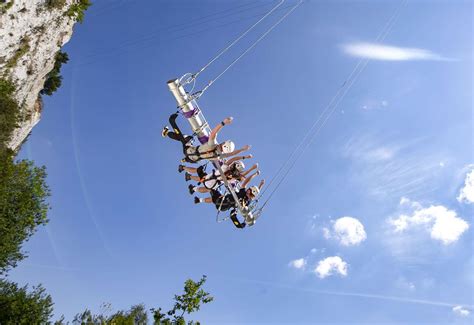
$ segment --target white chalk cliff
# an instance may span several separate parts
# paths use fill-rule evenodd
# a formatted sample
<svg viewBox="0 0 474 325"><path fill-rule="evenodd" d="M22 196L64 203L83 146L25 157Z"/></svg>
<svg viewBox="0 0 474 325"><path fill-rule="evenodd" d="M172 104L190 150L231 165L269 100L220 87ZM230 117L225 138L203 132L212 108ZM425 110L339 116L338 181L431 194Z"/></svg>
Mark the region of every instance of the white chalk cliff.
<svg viewBox="0 0 474 325"><path fill-rule="evenodd" d="M20 126L14 132L8 147L17 150L32 129L40 120L42 104L38 94L42 89L48 73L53 69L56 54L65 43L69 41L72 35L75 19L68 16L66 12L76 0L66 0L58 1L62 4L55 7L48 5L47 0L0 0L0 77L11 80L16 86L15 97L20 107L21 121Z"/></svg>

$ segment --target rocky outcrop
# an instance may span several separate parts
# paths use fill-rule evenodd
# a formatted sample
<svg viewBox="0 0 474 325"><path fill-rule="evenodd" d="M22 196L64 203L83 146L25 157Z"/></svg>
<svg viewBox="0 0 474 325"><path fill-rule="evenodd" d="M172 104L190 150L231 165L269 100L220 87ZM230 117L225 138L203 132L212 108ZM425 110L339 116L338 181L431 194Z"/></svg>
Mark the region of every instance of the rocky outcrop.
<svg viewBox="0 0 474 325"><path fill-rule="evenodd" d="M16 87L15 97L20 107L21 121L19 127L14 132L8 147L16 151L40 119L42 103L39 94L43 87L47 74L53 69L56 54L65 43L71 38L75 19L70 17L65 13L76 0L9 0L5 1L0 0L0 77L12 80Z"/></svg>

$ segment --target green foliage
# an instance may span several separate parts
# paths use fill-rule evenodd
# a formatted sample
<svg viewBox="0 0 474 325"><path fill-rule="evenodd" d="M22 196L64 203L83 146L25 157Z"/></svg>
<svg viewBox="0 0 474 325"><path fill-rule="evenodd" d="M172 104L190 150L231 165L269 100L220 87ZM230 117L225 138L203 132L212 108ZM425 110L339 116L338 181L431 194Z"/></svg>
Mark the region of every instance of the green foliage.
<svg viewBox="0 0 474 325"><path fill-rule="evenodd" d="M46 183L46 174L45 167L38 167L34 166L32 161L23 160L16 162L14 161L13 152L5 148L0 150L0 239L0 274L5 273L9 269L16 266L17 262L25 258L25 254L21 250L23 242L28 240L36 230L38 226L43 225L47 223L47 213L49 206L46 200L50 193L49 189Z"/></svg>
<svg viewBox="0 0 474 325"><path fill-rule="evenodd" d="M7 69L15 67L17 64L19 59L30 50L29 40L30 39L26 36L21 39L20 44L20 45L13 55L8 61L6 64Z"/></svg>
<svg viewBox="0 0 474 325"><path fill-rule="evenodd" d="M62 9L66 3L66 0L47 0L45 3L48 9Z"/></svg>
<svg viewBox="0 0 474 325"><path fill-rule="evenodd" d="M52 315L53 305L51 297L45 293L45 289L41 286L35 287L28 293L27 286L21 287L14 283L3 280L0 280L0 324L4 325L15 324L47 324Z"/></svg>
<svg viewBox="0 0 474 325"><path fill-rule="evenodd" d="M212 302L214 298L208 293L203 290L202 287L206 281L207 277L204 275L198 282L188 279L185 283L184 290L184 294L174 296L175 303L172 309L166 313L170 318L161 312L161 308L151 310L154 318L155 324L186 324L184 317L184 314L189 314L200 309L201 304L206 304ZM192 320L188 324L193 324Z"/></svg>
<svg viewBox="0 0 474 325"><path fill-rule="evenodd" d="M189 314L200 309L201 304L207 304L215 299L202 289L207 277L203 276L198 282L188 279L185 283L184 290L184 294L174 296L175 304L170 311L163 313L161 308L151 310L153 318L153 324L158 325L199 325L199 322L190 321L186 323L184 316L185 313ZM148 314L143 304L133 306L127 311L119 311L109 316L104 313L94 314L88 308L83 312L76 315L72 324L79 325L146 325L148 322ZM62 325L64 320L62 320L56 325Z"/></svg>
<svg viewBox="0 0 474 325"><path fill-rule="evenodd" d="M81 313L76 315L73 321L73 324L88 325L100 325L104 324L125 325L146 325L148 322L148 317L147 312L144 305L140 304L131 307L129 311L119 311L109 316L106 316L102 314L94 315L91 311L86 309L85 311Z"/></svg>
<svg viewBox="0 0 474 325"><path fill-rule="evenodd" d="M46 95L50 96L61 86L62 82L62 77L60 74L62 64L67 63L69 59L67 53L60 51L55 54L55 63L53 69L47 74L45 84L44 82L44 87L40 92L41 95Z"/></svg>
<svg viewBox="0 0 474 325"><path fill-rule="evenodd" d="M83 22L85 12L92 3L88 0L77 0L77 2L71 5L68 10L67 9L66 15L73 18L77 21L81 23Z"/></svg>
<svg viewBox="0 0 474 325"><path fill-rule="evenodd" d="M17 127L19 118L19 109L18 105L13 96L15 89L14 85L9 81L4 79L0 79L0 151L10 139L13 130Z"/></svg>
<svg viewBox="0 0 474 325"><path fill-rule="evenodd" d="M9 8L10 9L13 6L14 2L14 0L11 0L11 1L3 3L0 3L0 14L3 14L7 12Z"/></svg>

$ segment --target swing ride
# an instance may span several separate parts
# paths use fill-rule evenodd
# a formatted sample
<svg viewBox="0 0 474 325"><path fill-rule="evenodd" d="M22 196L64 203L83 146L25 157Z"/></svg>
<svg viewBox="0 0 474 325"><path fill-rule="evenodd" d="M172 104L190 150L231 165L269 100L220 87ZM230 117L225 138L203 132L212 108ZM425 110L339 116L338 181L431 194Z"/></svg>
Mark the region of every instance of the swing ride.
<svg viewBox="0 0 474 325"><path fill-rule="evenodd" d="M198 184L206 183L210 176L203 171L210 162L213 167L212 176L216 187L209 190L212 197L206 203L214 203L218 211L216 219L218 223L230 219L237 228L254 225L256 221L262 214L265 207L290 171L329 119L367 64L370 59L360 59L355 67L338 89L336 93L300 142L270 181L264 191L260 191L265 181L261 181L259 186L252 186L247 189L248 184L259 172L253 174L249 177L245 177L255 166L246 172L242 173L244 164L239 160L245 157L231 157L249 148L235 150L233 142L229 140L219 144L216 139L216 135L223 126L231 123L231 118L212 129L209 125L197 102L207 89L270 33L277 26L302 4L304 0L299 0L279 19L272 25L243 52L201 90L193 92L197 79L200 74L264 20L275 12L286 0L282 0L213 58L196 73L186 73L180 78L169 80L167 84L178 105L178 112L169 117L174 131L172 138L182 142L185 157L182 161L193 163L204 163L198 168L179 166L180 173L185 168L195 170L200 176ZM382 41L387 36L397 17L402 6L406 4L405 0L391 17L374 41ZM192 130L192 136L183 136L175 121L178 114L187 120ZM237 177L228 177L230 167L240 166ZM278 181L264 202L259 204L262 197L272 184ZM231 210L229 217L219 218L220 211ZM169 130L166 126L163 132L163 137L168 134ZM195 197L195 203L203 202L201 198ZM194 193L194 187L190 184L190 194ZM199 145L193 146L196 139ZM185 89L191 84L190 90ZM238 220L239 214L243 221Z"/></svg>

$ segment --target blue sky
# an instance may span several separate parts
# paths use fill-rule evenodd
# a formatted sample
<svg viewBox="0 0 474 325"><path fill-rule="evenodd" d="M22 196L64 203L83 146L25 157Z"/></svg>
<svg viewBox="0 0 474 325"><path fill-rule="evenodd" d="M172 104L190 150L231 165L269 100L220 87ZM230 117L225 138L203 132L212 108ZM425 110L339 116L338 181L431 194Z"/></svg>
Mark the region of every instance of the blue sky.
<svg viewBox="0 0 474 325"><path fill-rule="evenodd" d="M182 175L175 172L181 155L179 146L161 137L159 132L176 106L165 81L198 69L277 2L207 1L96 1L65 47L71 61L63 69L63 86L52 98L46 98L42 119L19 155L47 166L52 191L50 221L24 246L30 256L11 273L12 280L32 284L43 283L55 300L55 314L70 317L87 307L97 311L105 301L117 309L139 303L170 308L172 296L181 290L184 279L208 275L206 288L217 298L193 317L207 323L368 323L434 323L472 323L474 299L473 216L472 187L467 186L473 163L472 1L408 1L381 44L372 43L400 5L400 1L307 1L224 76L199 101L211 125L233 115L234 123L223 130L220 138L231 138L239 145L249 144L265 178L270 179L312 125L360 59L372 59L278 191L255 227L239 231L229 223L216 223L213 206L194 206ZM203 86L256 38L271 21L262 26L204 73L199 81Z"/></svg>

